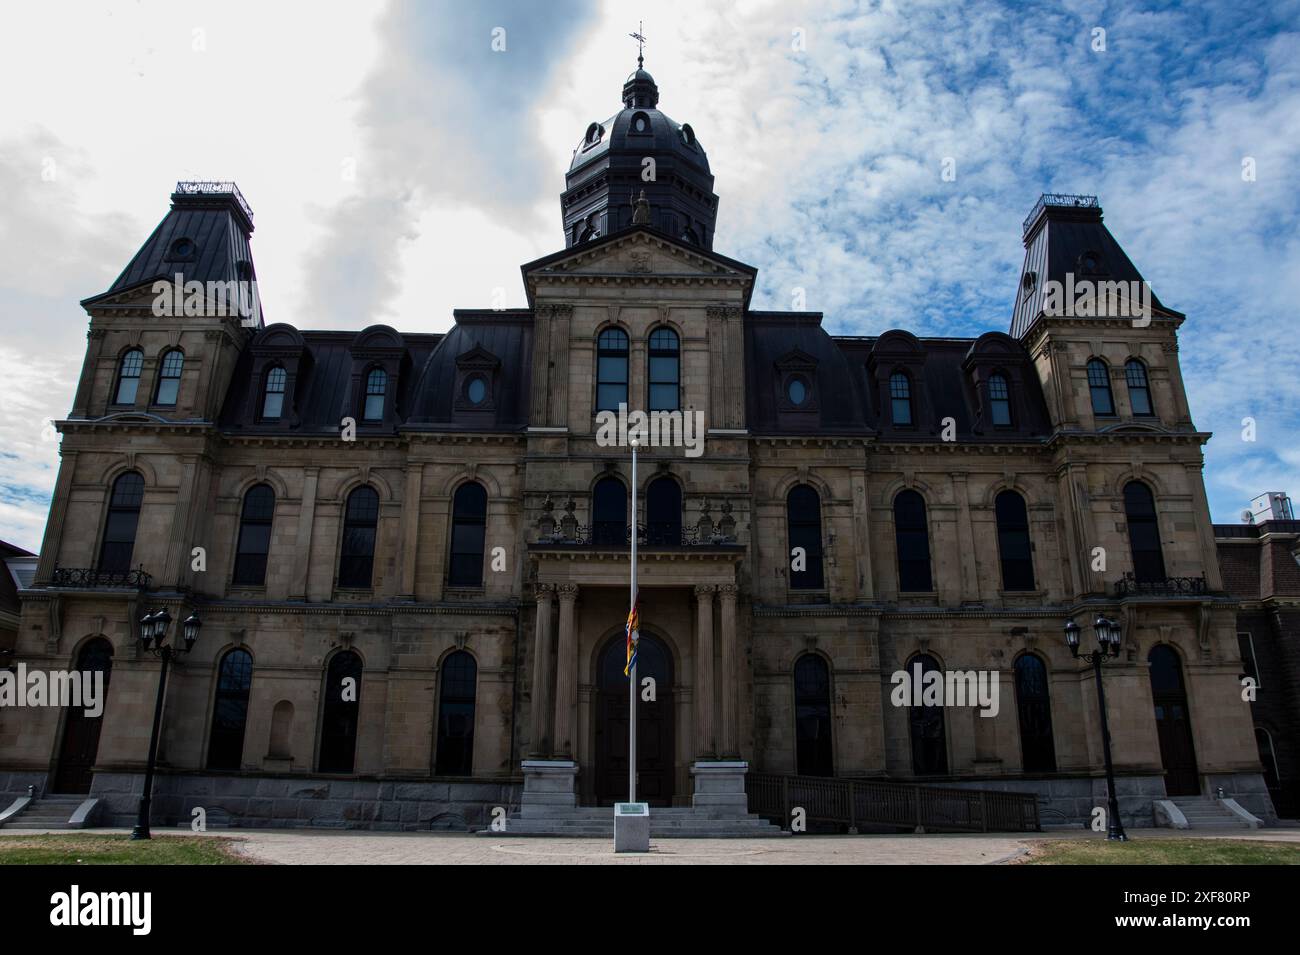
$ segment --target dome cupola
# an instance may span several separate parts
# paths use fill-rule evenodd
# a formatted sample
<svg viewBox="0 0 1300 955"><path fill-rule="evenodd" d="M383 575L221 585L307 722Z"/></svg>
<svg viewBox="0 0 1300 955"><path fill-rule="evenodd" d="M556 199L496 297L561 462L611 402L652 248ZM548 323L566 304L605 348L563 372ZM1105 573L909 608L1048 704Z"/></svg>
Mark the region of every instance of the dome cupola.
<svg viewBox="0 0 1300 955"><path fill-rule="evenodd" d="M653 77L644 69L639 56L637 69L624 82L622 92L623 109L602 122L591 122L574 150L561 201L566 248L615 232L643 223L675 239L711 249L718 202L705 152L689 124L678 124L658 109L659 89ZM638 214L638 199L646 203Z"/></svg>

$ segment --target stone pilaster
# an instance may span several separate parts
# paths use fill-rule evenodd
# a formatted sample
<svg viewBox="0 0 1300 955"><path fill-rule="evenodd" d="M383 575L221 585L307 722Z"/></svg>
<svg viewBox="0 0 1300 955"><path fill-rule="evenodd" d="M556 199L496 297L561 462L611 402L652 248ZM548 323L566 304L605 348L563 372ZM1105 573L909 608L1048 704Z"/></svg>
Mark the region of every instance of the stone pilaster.
<svg viewBox="0 0 1300 955"><path fill-rule="evenodd" d="M720 739L722 756L730 758L739 756L738 709L740 673L736 618L736 605L739 588L733 584L723 584L718 587L720 610L721 672L721 734Z"/></svg>
<svg viewBox="0 0 1300 955"><path fill-rule="evenodd" d="M574 744L577 710L577 640L575 620L575 606L579 588L573 584L562 584L557 587L560 602L559 613L559 631L556 661L556 696L554 730L554 752L556 756L572 757L577 749Z"/></svg>
<svg viewBox="0 0 1300 955"><path fill-rule="evenodd" d="M713 666L714 646L713 623L713 602L716 585L697 585L694 589L697 603L695 704L696 740L696 758L716 756L717 748L714 727L714 685Z"/></svg>
<svg viewBox="0 0 1300 955"><path fill-rule="evenodd" d="M536 605L535 638L533 650L533 681L531 703L531 738L530 751L533 755L544 756L549 755L551 738L550 729L552 711L549 663L551 652L551 621L554 591L554 584L539 584L535 593Z"/></svg>

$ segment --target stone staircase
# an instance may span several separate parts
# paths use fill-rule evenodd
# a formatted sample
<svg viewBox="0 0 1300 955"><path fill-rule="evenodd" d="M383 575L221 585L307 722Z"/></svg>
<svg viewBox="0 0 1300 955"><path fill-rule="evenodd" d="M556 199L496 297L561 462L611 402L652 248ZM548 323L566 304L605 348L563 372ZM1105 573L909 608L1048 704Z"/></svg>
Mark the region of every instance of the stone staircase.
<svg viewBox="0 0 1300 955"><path fill-rule="evenodd" d="M1171 800L1187 820L1190 829L1234 828L1249 829L1253 828L1250 824L1223 806L1215 799L1205 796L1174 797Z"/></svg>
<svg viewBox="0 0 1300 955"><path fill-rule="evenodd" d="M81 828L84 823L77 825L70 820L87 799L85 795L46 795L35 799L19 812L1 824L5 829L62 829Z"/></svg>
<svg viewBox="0 0 1300 955"><path fill-rule="evenodd" d="M774 824L753 814L738 814L733 811L713 811L699 808L677 807L673 808L651 808L650 813L650 835L652 839L679 838L735 838L780 837L789 835ZM507 817L505 831L495 831L489 827L478 832L478 836L495 837L531 836L614 839L613 807L599 807L551 808L529 807L524 813L514 812Z"/></svg>

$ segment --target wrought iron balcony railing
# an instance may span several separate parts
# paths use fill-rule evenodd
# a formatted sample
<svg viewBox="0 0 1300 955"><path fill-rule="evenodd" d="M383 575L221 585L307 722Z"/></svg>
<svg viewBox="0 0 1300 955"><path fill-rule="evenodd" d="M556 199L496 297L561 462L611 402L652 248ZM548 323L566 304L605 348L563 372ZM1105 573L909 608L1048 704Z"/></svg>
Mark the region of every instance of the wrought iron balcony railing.
<svg viewBox="0 0 1300 955"><path fill-rule="evenodd" d="M566 528L561 521L550 534L539 534L537 544L623 548L630 547L632 529L630 525L613 522L596 522L590 525L572 524ZM708 534L702 532L699 526L652 522L637 525L637 546L649 549L724 545L737 543L735 537L716 532Z"/></svg>
<svg viewBox="0 0 1300 955"><path fill-rule="evenodd" d="M1205 577L1166 577L1149 580L1139 580L1130 572L1126 572L1115 585L1116 596L1197 596L1206 594L1208 590Z"/></svg>
<svg viewBox="0 0 1300 955"><path fill-rule="evenodd" d="M1027 233L1044 207L1096 208L1099 204L1097 196L1093 195L1043 193L1040 197L1026 219L1022 222L1022 234Z"/></svg>
<svg viewBox="0 0 1300 955"><path fill-rule="evenodd" d="M68 568L56 566L53 573L52 584L58 587L89 588L106 588L110 587L148 589L151 584L151 575L143 570L142 566L126 571L108 571L95 568Z"/></svg>

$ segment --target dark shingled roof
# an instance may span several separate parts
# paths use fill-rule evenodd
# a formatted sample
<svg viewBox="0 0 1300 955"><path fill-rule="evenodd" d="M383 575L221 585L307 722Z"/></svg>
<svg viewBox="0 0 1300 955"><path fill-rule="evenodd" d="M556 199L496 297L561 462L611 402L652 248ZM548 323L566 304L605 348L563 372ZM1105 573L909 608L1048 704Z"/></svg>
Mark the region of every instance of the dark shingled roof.
<svg viewBox="0 0 1300 955"><path fill-rule="evenodd" d="M446 333L439 345L419 366L414 391L415 396L406 419L407 425L435 427L439 430L462 428L466 430L518 430L528 426L533 330L532 314L524 310L489 312L456 310L456 325ZM476 349L488 353L501 362L496 378L494 422L488 423L455 423L453 411L457 360Z"/></svg>
<svg viewBox="0 0 1300 955"><path fill-rule="evenodd" d="M253 227L246 205L232 184L227 184L232 192L173 193L171 208L108 290L83 301L83 305L140 285L182 274L185 281L224 282L257 279L250 242ZM193 253L181 256L176 255L176 245L179 239L189 239L193 244Z"/></svg>
<svg viewBox="0 0 1300 955"><path fill-rule="evenodd" d="M1042 312L1046 283L1051 280L1065 285L1067 273L1072 273L1077 283L1081 278L1099 282L1144 282L1143 277L1102 221L1102 210L1094 196L1061 196L1043 195L1025 223L1024 241L1026 252L1011 321L1010 335L1022 338ZM1153 309L1181 319L1182 314L1163 306L1152 289L1151 302ZM1095 273L1088 272L1083 263L1088 252L1096 256L1098 267ZM1027 287L1026 278L1032 274L1032 287Z"/></svg>

